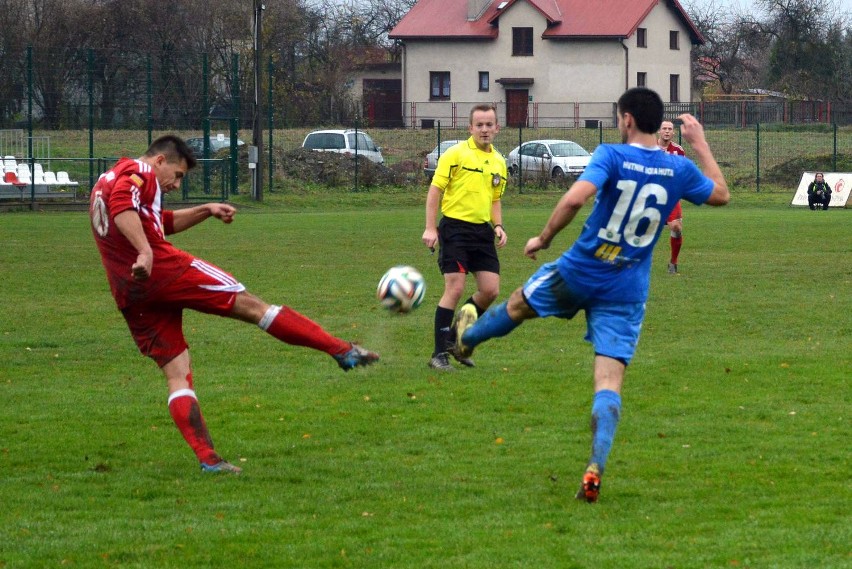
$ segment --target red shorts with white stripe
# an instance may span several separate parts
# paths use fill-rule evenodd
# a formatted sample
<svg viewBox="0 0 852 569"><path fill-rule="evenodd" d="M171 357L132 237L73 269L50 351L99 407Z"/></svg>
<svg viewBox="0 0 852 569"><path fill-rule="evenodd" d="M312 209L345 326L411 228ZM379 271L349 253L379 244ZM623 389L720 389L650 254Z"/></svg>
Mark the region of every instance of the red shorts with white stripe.
<svg viewBox="0 0 852 569"><path fill-rule="evenodd" d="M188 348L182 329L182 313L185 308L226 317L233 308L237 293L245 291L245 287L230 274L217 267L196 258L190 266L178 279L156 291L147 299L129 306L122 311L134 339L142 354L152 358L161 367L179 355Z"/></svg>
<svg viewBox="0 0 852 569"><path fill-rule="evenodd" d="M667 220L667 223L677 220L682 219L682 209L680 201L678 202L670 214Z"/></svg>

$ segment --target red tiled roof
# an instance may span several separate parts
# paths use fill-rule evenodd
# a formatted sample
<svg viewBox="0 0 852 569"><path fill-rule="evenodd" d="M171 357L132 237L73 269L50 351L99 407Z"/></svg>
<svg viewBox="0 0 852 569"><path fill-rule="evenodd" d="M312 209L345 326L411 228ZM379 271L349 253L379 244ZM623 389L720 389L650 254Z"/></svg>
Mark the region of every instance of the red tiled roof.
<svg viewBox="0 0 852 569"><path fill-rule="evenodd" d="M703 43L703 37L688 17L678 0L491 0L490 4L481 17L474 21L467 21L467 0L419 0L394 28L389 35L393 39L492 39L497 37L499 31L497 24L502 13L507 11L520 2L526 2L542 14L549 26L541 36L550 39L562 38L569 39L604 37L626 38L632 35L651 10L660 2L665 2L678 14L689 29L692 41L696 43Z"/></svg>

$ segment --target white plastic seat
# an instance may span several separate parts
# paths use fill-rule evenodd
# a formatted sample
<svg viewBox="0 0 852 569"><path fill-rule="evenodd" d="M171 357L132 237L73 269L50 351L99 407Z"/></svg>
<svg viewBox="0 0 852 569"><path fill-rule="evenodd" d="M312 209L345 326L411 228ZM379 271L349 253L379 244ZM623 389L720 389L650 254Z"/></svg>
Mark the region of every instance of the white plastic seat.
<svg viewBox="0 0 852 569"><path fill-rule="evenodd" d="M44 171L43 176L44 184L50 185L54 185L58 184L56 173L52 171Z"/></svg>
<svg viewBox="0 0 852 569"><path fill-rule="evenodd" d="M36 185L43 185L45 184L44 179L44 175L42 172L36 171L33 176L33 180Z"/></svg>
<svg viewBox="0 0 852 569"><path fill-rule="evenodd" d="M36 178L41 174L43 174L43 167L41 163L35 163L33 167L33 174Z"/></svg>
<svg viewBox="0 0 852 569"><path fill-rule="evenodd" d="M32 182L32 176L28 164L24 163L19 163L17 166L17 177L22 183L29 184Z"/></svg>
<svg viewBox="0 0 852 569"><path fill-rule="evenodd" d="M57 183L63 185L77 185L77 182L71 181L67 172L63 171L56 172Z"/></svg>

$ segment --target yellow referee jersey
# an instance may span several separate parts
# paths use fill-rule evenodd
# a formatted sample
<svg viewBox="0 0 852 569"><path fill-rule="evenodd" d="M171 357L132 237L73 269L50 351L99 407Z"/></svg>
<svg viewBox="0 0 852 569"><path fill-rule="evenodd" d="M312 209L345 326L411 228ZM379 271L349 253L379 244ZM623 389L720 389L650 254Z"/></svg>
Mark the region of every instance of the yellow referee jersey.
<svg viewBox="0 0 852 569"><path fill-rule="evenodd" d="M451 147L440 156L431 184L442 190L441 212L445 216L473 223L491 222L491 208L494 201L500 200L505 190L507 179L507 172L505 159L492 145L491 152L484 152L479 149L471 136L467 141L463 141Z"/></svg>

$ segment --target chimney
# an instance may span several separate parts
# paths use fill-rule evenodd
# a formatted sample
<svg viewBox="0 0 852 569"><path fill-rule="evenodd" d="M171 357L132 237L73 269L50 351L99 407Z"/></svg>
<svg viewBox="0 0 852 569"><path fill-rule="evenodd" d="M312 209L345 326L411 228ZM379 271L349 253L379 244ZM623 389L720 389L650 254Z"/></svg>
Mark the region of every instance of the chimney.
<svg viewBox="0 0 852 569"><path fill-rule="evenodd" d="M469 21L476 21L484 12L489 5L492 0L468 0L467 19Z"/></svg>

